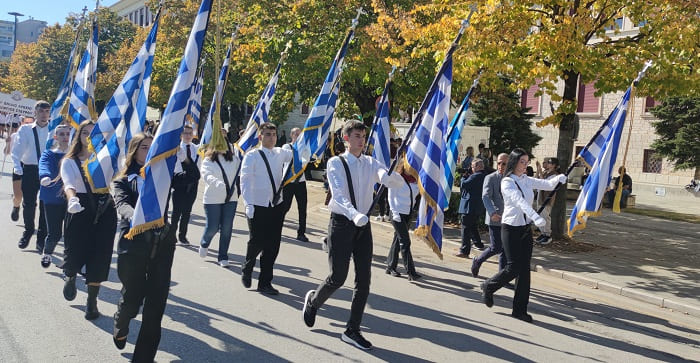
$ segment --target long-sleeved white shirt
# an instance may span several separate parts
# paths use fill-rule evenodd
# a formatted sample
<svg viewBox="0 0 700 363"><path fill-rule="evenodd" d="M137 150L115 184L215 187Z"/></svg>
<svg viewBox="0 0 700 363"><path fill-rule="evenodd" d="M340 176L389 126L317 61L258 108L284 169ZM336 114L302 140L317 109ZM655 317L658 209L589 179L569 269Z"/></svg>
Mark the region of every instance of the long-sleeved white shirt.
<svg viewBox="0 0 700 363"><path fill-rule="evenodd" d="M418 194L418 188L416 182L408 183L404 178L404 182L402 186L395 188L390 188L388 192L388 201L393 217L395 220L399 218L398 214L409 215L413 206L415 205L415 200Z"/></svg>
<svg viewBox="0 0 700 363"><path fill-rule="evenodd" d="M367 214L373 199L374 184L381 183L390 188L399 188L406 183L399 174L395 173L388 175L388 171L378 160L366 155L362 155L358 158L347 151L340 155L346 159L352 180L357 208L353 207L350 197L346 174L342 162L338 156L331 158L327 164L327 176L332 197L328 205L329 210L333 213L341 214L352 220L359 214Z"/></svg>
<svg viewBox="0 0 700 363"><path fill-rule="evenodd" d="M523 174L519 177L512 173L510 176L501 178L501 190L504 201L504 210L502 216L501 223L513 226L523 226L535 220L538 216L537 212L532 208L532 204L534 197L533 189L550 191L554 189L559 182L557 178L545 180L529 177ZM524 218L524 213L527 217L527 222Z"/></svg>
<svg viewBox="0 0 700 363"><path fill-rule="evenodd" d="M234 154L232 161L226 161L221 154L218 159L222 166L232 192L229 201L226 200L226 186L222 171L218 164L207 157L202 161L201 172L202 178L205 183L205 188L203 194L203 204L222 204L231 201L237 200L239 192L236 188L235 181L235 176L240 164L239 158Z"/></svg>
<svg viewBox="0 0 700 363"><path fill-rule="evenodd" d="M77 193L88 193L82 177L81 171L76 163L74 159L68 159L64 158L61 162L61 169L60 173L64 186L64 191L67 191L69 189L73 189Z"/></svg>
<svg viewBox="0 0 700 363"><path fill-rule="evenodd" d="M39 149L40 155L45 150L45 146L48 135L48 124L43 127L39 127L34 121L34 123L23 125L18 129L16 138L13 142L11 153L14 164L15 171L21 171L22 167L20 163L27 165L38 165L38 160L36 152L33 128L36 128L39 144Z"/></svg>
<svg viewBox="0 0 700 363"><path fill-rule="evenodd" d="M268 172L265 164L260 154L262 149L269 163L276 190L281 189L282 181L284 177L284 164L291 162L293 157L292 151L276 147L268 149L261 146L248 151L243 158L240 175L241 195L245 206L251 205L258 206L267 207L271 205L273 200L273 191ZM280 190L280 196L278 204L282 202L282 194Z"/></svg>
<svg viewBox="0 0 700 363"><path fill-rule="evenodd" d="M305 173L303 173L293 182L304 182L306 181L305 177ZM283 145L282 148L286 150L292 151L292 149L291 144L287 143ZM285 170L287 170L287 168L291 162L290 163L286 163L284 166Z"/></svg>
<svg viewBox="0 0 700 363"><path fill-rule="evenodd" d="M183 171L181 163L186 160L186 155L187 145L191 146L190 147L191 159L196 163L198 168L201 167L202 161L198 154L199 146L195 144L191 143L187 144L187 143L181 141L180 148L177 153L177 161L175 164L174 173L178 173Z"/></svg>

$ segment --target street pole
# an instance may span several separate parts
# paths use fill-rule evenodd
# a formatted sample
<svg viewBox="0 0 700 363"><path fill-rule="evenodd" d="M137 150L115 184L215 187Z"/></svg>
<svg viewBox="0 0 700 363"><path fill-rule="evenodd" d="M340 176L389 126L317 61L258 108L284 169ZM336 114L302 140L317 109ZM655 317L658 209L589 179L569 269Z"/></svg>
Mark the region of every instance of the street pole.
<svg viewBox="0 0 700 363"><path fill-rule="evenodd" d="M17 32L18 16L23 16L25 15L17 12L8 12L9 15L13 15L14 17L14 34L13 38L14 42L13 47L13 54L15 50L17 42Z"/></svg>

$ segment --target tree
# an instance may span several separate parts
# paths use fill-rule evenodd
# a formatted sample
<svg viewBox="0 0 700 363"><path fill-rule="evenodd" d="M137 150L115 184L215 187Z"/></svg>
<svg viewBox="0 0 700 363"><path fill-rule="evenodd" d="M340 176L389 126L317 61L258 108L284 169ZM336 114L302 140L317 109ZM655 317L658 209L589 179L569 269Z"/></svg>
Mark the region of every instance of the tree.
<svg viewBox="0 0 700 363"><path fill-rule="evenodd" d="M673 161L676 169L695 169L695 179L700 179L700 98L686 97L672 97L667 99L660 105L651 110L652 114L660 120L652 124L659 138L652 143L652 148L661 155Z"/></svg>
<svg viewBox="0 0 700 363"><path fill-rule="evenodd" d="M477 96L472 104L472 110L476 116L470 123L477 126L490 126L489 148L495 157L500 153L509 153L515 148L522 148L530 153L542 138L533 132L531 128L533 115L526 113L530 110L523 108L520 103L520 98L518 94L508 89L506 81L500 89L486 90Z"/></svg>

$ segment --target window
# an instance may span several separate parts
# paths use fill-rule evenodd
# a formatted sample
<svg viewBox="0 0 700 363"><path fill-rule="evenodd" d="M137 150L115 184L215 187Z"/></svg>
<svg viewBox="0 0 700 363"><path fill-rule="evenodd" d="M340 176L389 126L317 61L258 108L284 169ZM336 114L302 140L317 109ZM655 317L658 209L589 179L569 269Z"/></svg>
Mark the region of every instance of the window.
<svg viewBox="0 0 700 363"><path fill-rule="evenodd" d="M648 173L655 173L660 174L662 170L662 159L654 150L648 149L644 149L643 166L643 172Z"/></svg>
<svg viewBox="0 0 700 363"><path fill-rule="evenodd" d="M600 98L595 96L595 88L593 82L586 84L579 82L578 96L578 100L577 113L599 113L600 102Z"/></svg>
<svg viewBox="0 0 700 363"><path fill-rule="evenodd" d="M636 27L640 27L640 28L642 27L648 23L648 21L644 20L641 21L636 24Z"/></svg>
<svg viewBox="0 0 700 363"><path fill-rule="evenodd" d="M526 109L530 109L526 113L533 114L540 114L540 106L541 96L535 96L535 94L539 89L538 85L534 85L529 88L525 90L522 90L521 97L521 107Z"/></svg>
<svg viewBox="0 0 700 363"><path fill-rule="evenodd" d="M606 28L607 31L621 30L623 27L623 20L624 20L621 16L620 18L616 18L614 21L614 23L607 27Z"/></svg>
<svg viewBox="0 0 700 363"><path fill-rule="evenodd" d="M144 26L144 13L143 8L139 10L139 26Z"/></svg>
<svg viewBox="0 0 700 363"><path fill-rule="evenodd" d="M309 106L305 103L303 103L301 107L301 114L305 115L308 114L309 114Z"/></svg>
<svg viewBox="0 0 700 363"><path fill-rule="evenodd" d="M651 108L652 108L659 105L661 103L660 102L651 97L646 97L644 111L644 113L649 113Z"/></svg>

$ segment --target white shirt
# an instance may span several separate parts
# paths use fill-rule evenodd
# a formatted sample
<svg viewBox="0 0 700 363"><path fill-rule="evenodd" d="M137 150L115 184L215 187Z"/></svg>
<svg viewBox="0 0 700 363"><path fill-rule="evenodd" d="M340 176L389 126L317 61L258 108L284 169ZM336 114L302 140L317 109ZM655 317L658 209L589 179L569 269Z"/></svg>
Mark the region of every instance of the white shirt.
<svg viewBox="0 0 700 363"><path fill-rule="evenodd" d="M8 116L4 114L0 114L0 124L4 125L9 123L9 121Z"/></svg>
<svg viewBox="0 0 700 363"><path fill-rule="evenodd" d="M183 171L181 163L186 160L186 155L187 145L191 146L190 147L190 151L192 160L196 163L198 168L201 166L202 162L201 158L199 158L198 151L199 146L195 144L190 143L188 144L182 141L181 140L180 147L177 153L177 161L174 169L174 173L178 173Z"/></svg>
<svg viewBox="0 0 700 363"><path fill-rule="evenodd" d="M205 187L203 195L203 204L222 204L231 201L236 201L240 192L237 190L234 180L237 172L241 163L238 157L234 154L232 161L225 160L223 155L219 155L218 159L223 168L230 187L232 191L231 196L227 202L226 197L226 181L224 180L222 171L218 164L207 157L202 161L201 172L202 177L205 183Z"/></svg>
<svg viewBox="0 0 700 363"><path fill-rule="evenodd" d="M40 127L34 123L23 125L18 129L16 138L13 142L12 149L12 157L15 164L14 166L15 170L22 170L22 166L16 162L19 162L28 165L38 165L38 160L36 152L33 128L36 128L39 144L40 155L45 150L46 142L48 135L48 123L45 127Z"/></svg>
<svg viewBox="0 0 700 363"><path fill-rule="evenodd" d="M327 175L332 197L328 205L329 210L333 213L341 214L352 220L359 214L367 214L373 199L374 185L379 182L390 188L399 188L406 183L403 178L397 173L388 174L387 170L382 163L370 156L362 155L358 158L347 151L340 155L347 161L350 172L357 205L357 210L352 204L345 170L339 156L333 157L327 162Z"/></svg>
<svg viewBox="0 0 700 363"><path fill-rule="evenodd" d="M401 217L397 214L409 215L413 206L415 206L415 201L419 191L416 182L408 183L404 178L404 182L402 186L397 188L390 188L388 192L388 202L392 213L393 219L398 219Z"/></svg>
<svg viewBox="0 0 700 363"><path fill-rule="evenodd" d="M547 180L537 179L523 174L519 177L512 173L510 176L501 178L501 190L504 201L504 209L501 222L503 224L507 224L511 226L523 226L535 220L539 216L532 206L534 195L533 189L550 191L554 189L558 183L558 178L554 178ZM523 214L527 215L527 221L524 220Z"/></svg>
<svg viewBox="0 0 700 363"><path fill-rule="evenodd" d="M65 158L61 162L61 169L60 173L64 186L64 191L67 191L69 189L73 189L77 193L88 193L82 177L81 171L73 158L69 159ZM82 163L84 164L84 160Z"/></svg>
<svg viewBox="0 0 700 363"><path fill-rule="evenodd" d="M243 158L240 175L241 193L243 201L245 206L251 205L258 206L267 207L271 205L273 198L273 191L268 172L265 164L260 154L260 149L264 153L269 163L275 185L275 190L280 190L284 174L284 164L292 161L293 156L292 151L276 147L268 149L261 146L248 151ZM281 191L278 204L282 202Z"/></svg>
<svg viewBox="0 0 700 363"><path fill-rule="evenodd" d="M306 181L305 177L305 173L303 173L292 183L297 182L304 182ZM292 148L290 143L287 143L283 145L282 148L286 150L292 151ZM290 163L286 163L284 166L284 170L287 170L288 166L289 168Z"/></svg>

